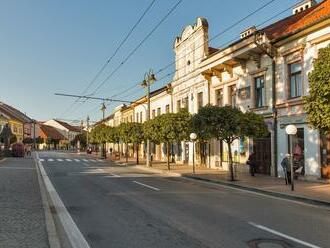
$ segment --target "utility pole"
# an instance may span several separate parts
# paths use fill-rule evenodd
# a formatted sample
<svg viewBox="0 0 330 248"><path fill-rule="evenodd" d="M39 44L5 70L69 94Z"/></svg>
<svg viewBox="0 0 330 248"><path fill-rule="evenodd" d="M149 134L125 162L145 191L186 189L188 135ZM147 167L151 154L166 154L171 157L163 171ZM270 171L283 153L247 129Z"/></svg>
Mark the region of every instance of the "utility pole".
<svg viewBox="0 0 330 248"><path fill-rule="evenodd" d="M102 122L104 122L105 118L105 113L106 107L104 101L102 104L101 110L103 115L102 116ZM102 145L102 151L101 155L102 153L101 157L104 159L106 159L106 153L105 142L103 142Z"/></svg>
<svg viewBox="0 0 330 248"><path fill-rule="evenodd" d="M146 121L150 120L150 85L156 81L155 75L153 73L151 69L148 73L146 73L143 81L141 85L142 87L146 88L147 104L147 110L146 117ZM151 162L150 141L151 140L147 139L147 156L146 163L147 167L151 167L152 166Z"/></svg>
<svg viewBox="0 0 330 248"><path fill-rule="evenodd" d="M87 127L86 138L86 146L88 150L89 147L89 123L90 119L88 115L87 117L86 122Z"/></svg>

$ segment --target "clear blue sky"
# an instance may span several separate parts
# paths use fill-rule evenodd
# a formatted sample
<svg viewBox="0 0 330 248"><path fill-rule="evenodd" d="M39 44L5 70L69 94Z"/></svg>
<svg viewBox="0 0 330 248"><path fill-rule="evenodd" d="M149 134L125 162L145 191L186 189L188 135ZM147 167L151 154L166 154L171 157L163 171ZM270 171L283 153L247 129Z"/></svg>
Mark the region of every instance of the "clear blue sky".
<svg viewBox="0 0 330 248"><path fill-rule="evenodd" d="M33 0L2 0L0 10L0 100L12 105L34 118L41 120L58 117L69 119L85 119L88 113L94 121L102 117L99 108L100 102L95 101L79 104L66 111L74 100L72 99L55 96L54 92L65 92L79 95L112 53L129 30L152 0L99 0L95 1L85 0L63 0L55 1ZM115 75L111 77L97 95L104 97L109 97L142 80L145 72L150 68L157 70L174 60L174 55L172 47L174 39L186 25L193 24L199 15L207 18L209 25L209 34L210 38L269 0L238 0L234 1L216 0L184 0L179 6L159 28ZM90 92L101 82L146 35L178 0L158 0L117 55L91 89ZM225 42L239 36L239 32L247 27L258 24L279 12L300 1L297 0L277 0L265 9L223 35L211 42L211 46L218 47ZM144 91L139 87L118 97L131 100L142 95ZM155 87L160 87L172 78L155 83ZM287 12L277 19L291 14L291 10ZM107 115L115 105L111 104L107 111ZM167 72L171 72L174 68L169 68Z"/></svg>

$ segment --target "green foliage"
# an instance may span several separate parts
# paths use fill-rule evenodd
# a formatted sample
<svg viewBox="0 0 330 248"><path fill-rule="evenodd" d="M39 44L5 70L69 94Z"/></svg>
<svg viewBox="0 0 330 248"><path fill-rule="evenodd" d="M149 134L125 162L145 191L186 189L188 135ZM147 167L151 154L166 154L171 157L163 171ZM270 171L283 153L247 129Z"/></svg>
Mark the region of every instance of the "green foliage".
<svg viewBox="0 0 330 248"><path fill-rule="evenodd" d="M109 131L108 130L109 127L103 124L101 124L96 126L95 126L90 133L90 142L96 144L104 143L108 141L109 137L108 136Z"/></svg>
<svg viewBox="0 0 330 248"><path fill-rule="evenodd" d="M305 109L307 113L307 117L308 121L312 127L319 130L324 133L330 133L330 45L327 47L319 50L318 58L314 60L313 65L314 69L308 76L310 89L309 96L304 97Z"/></svg>
<svg viewBox="0 0 330 248"><path fill-rule="evenodd" d="M168 169L170 169L169 160L169 144L175 142L179 142L184 140L188 140L191 129L191 116L186 110L182 110L177 113L168 113L158 116L155 118L144 123L143 129L144 129L145 138L146 138L157 144L162 143L166 143L167 149L167 159Z"/></svg>
<svg viewBox="0 0 330 248"><path fill-rule="evenodd" d="M28 137L26 138L24 138L23 141L24 144L30 144L34 143L34 140L32 138Z"/></svg>
<svg viewBox="0 0 330 248"><path fill-rule="evenodd" d="M10 137L10 144L12 144L17 142L17 137L14 135Z"/></svg>
<svg viewBox="0 0 330 248"><path fill-rule="evenodd" d="M199 136L199 140L208 140L212 138L225 141L228 145L229 153L229 161L231 176L231 180L234 180L233 169L233 163L231 151L231 145L234 140L243 137L260 137L265 136L268 132L267 127L264 121L263 117L251 112L243 113L240 109L229 106L220 107L207 105L199 110L197 114L192 117L192 127L194 132Z"/></svg>
<svg viewBox="0 0 330 248"><path fill-rule="evenodd" d="M152 142L157 143L167 142L171 143L173 142L177 142L189 139L189 135L191 128L190 129L191 120L191 116L187 111L183 110L178 113L168 113L158 116L155 118L144 123L144 130L146 138L149 138Z"/></svg>
<svg viewBox="0 0 330 248"><path fill-rule="evenodd" d="M44 139L43 138L39 136L39 137L36 138L36 144L43 144L44 143Z"/></svg>
<svg viewBox="0 0 330 248"><path fill-rule="evenodd" d="M76 135L74 139L71 141L71 145L75 146L79 140L81 146L84 147L86 147L87 141L86 133L84 131L83 133Z"/></svg>

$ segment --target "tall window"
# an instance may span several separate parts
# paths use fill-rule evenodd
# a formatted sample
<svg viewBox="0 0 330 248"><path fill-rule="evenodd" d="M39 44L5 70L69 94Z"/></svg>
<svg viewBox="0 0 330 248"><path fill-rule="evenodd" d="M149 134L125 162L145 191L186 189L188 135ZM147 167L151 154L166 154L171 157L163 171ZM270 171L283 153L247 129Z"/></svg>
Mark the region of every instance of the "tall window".
<svg viewBox="0 0 330 248"><path fill-rule="evenodd" d="M139 122L139 113L136 113L136 120L134 121Z"/></svg>
<svg viewBox="0 0 330 248"><path fill-rule="evenodd" d="M229 100L231 101L229 101L232 107L235 107L236 105L236 87L237 86L233 85L229 87Z"/></svg>
<svg viewBox="0 0 330 248"><path fill-rule="evenodd" d="M199 108L203 107L203 92L199 92L197 95L197 105L198 103L197 109L201 109Z"/></svg>
<svg viewBox="0 0 330 248"><path fill-rule="evenodd" d="M165 110L166 113L169 113L170 111L170 105L168 105L170 104L166 105Z"/></svg>
<svg viewBox="0 0 330 248"><path fill-rule="evenodd" d="M187 110L188 112L189 110L188 97L188 96L184 98L183 101L183 108Z"/></svg>
<svg viewBox="0 0 330 248"><path fill-rule="evenodd" d="M160 116L161 114L161 108L157 108L157 116Z"/></svg>
<svg viewBox="0 0 330 248"><path fill-rule="evenodd" d="M265 86L264 88L264 76L260 76L255 78L255 107L260 107L264 106Z"/></svg>
<svg viewBox="0 0 330 248"><path fill-rule="evenodd" d="M142 123L143 122L142 115L142 110L140 113L140 122Z"/></svg>
<svg viewBox="0 0 330 248"><path fill-rule="evenodd" d="M218 89L218 91L217 89L215 93L216 95L216 106L220 106L219 107L223 106L223 89Z"/></svg>
<svg viewBox="0 0 330 248"><path fill-rule="evenodd" d="M301 76L302 72L302 67L300 62L296 63L293 63L288 65L289 77L289 98L293 98L298 97L302 95L302 80Z"/></svg>
<svg viewBox="0 0 330 248"><path fill-rule="evenodd" d="M178 100L177 103L177 112L179 112L181 108L181 100Z"/></svg>
<svg viewBox="0 0 330 248"><path fill-rule="evenodd" d="M152 119L155 118L156 110L154 108L152 111Z"/></svg>

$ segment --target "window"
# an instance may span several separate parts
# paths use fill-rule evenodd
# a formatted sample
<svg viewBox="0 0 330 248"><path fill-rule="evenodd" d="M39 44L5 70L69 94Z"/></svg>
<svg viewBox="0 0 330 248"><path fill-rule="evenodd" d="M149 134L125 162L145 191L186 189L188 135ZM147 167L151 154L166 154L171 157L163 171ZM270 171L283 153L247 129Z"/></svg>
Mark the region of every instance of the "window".
<svg viewBox="0 0 330 248"><path fill-rule="evenodd" d="M197 104L197 109L201 109L199 108L203 107L203 92L199 92L197 95L197 102L198 106Z"/></svg>
<svg viewBox="0 0 330 248"><path fill-rule="evenodd" d="M189 110L188 97L188 96L184 98L183 101L183 108L187 110L188 112Z"/></svg>
<svg viewBox="0 0 330 248"><path fill-rule="evenodd" d="M170 105L168 105L170 104L166 105L165 110L166 113L169 113L170 111Z"/></svg>
<svg viewBox="0 0 330 248"><path fill-rule="evenodd" d="M302 95L302 80L301 75L302 71L302 67L300 62L296 63L293 63L288 65L289 67L289 98L293 98L298 97Z"/></svg>
<svg viewBox="0 0 330 248"><path fill-rule="evenodd" d="M181 100L178 100L177 103L177 112L179 112L181 108Z"/></svg>
<svg viewBox="0 0 330 248"><path fill-rule="evenodd" d="M140 122L142 123L143 122L142 115L142 110L140 113Z"/></svg>
<svg viewBox="0 0 330 248"><path fill-rule="evenodd" d="M217 89L215 93L216 97L216 106L220 106L219 107L223 106L223 89L218 89L218 91Z"/></svg>
<svg viewBox="0 0 330 248"><path fill-rule="evenodd" d="M152 119L155 118L156 110L154 108L152 111Z"/></svg>
<svg viewBox="0 0 330 248"><path fill-rule="evenodd" d="M236 87L237 86L233 85L229 87L229 101L232 107L235 107L236 105Z"/></svg>
<svg viewBox="0 0 330 248"><path fill-rule="evenodd" d="M134 121L139 122L139 113L136 113L136 120Z"/></svg>
<svg viewBox="0 0 330 248"><path fill-rule="evenodd" d="M264 97L265 93L264 80L264 76L260 76L255 78L255 107L259 108L260 107L264 106Z"/></svg>
<svg viewBox="0 0 330 248"><path fill-rule="evenodd" d="M161 114L161 108L157 108L157 116L160 116Z"/></svg>

